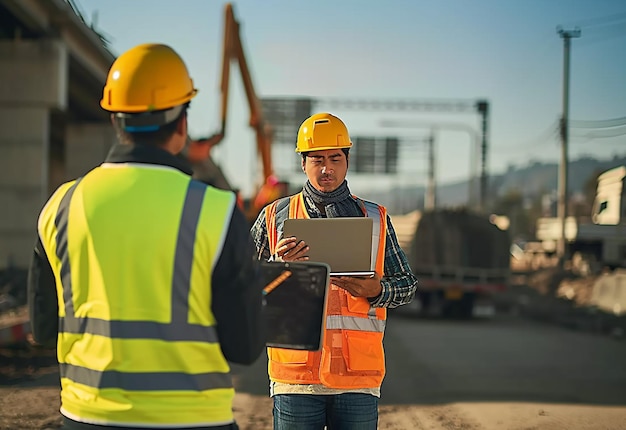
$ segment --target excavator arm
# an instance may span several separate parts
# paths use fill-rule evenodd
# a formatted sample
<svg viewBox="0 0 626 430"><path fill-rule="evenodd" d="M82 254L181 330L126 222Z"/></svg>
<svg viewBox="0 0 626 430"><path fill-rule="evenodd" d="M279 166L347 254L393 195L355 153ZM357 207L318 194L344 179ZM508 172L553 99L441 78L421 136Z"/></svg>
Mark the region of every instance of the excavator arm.
<svg viewBox="0 0 626 430"><path fill-rule="evenodd" d="M255 130L257 147L257 151L262 161L264 178L269 178L273 173L271 154L272 133L269 125L264 119L260 102L256 94L240 37L240 24L235 18L232 4L228 3L225 6L222 65L221 84L221 131L219 135L224 136L226 131L229 95L230 67L233 61L237 62L241 75L250 113L249 125Z"/></svg>
<svg viewBox="0 0 626 430"><path fill-rule="evenodd" d="M207 138L192 141L190 147L190 155L194 162L209 157L211 149L222 141L226 134L228 112L231 63L236 62L240 72L250 113L249 125L255 130L257 153L262 163L264 183L245 210L248 218L252 220L264 205L279 197L286 194L286 184L279 182L274 175L271 155L272 137L272 130L269 124L265 121L261 105L256 93L240 36L240 25L235 17L232 4L226 3L224 11L224 27L220 90L221 94L220 112L221 118L221 127L219 132Z"/></svg>

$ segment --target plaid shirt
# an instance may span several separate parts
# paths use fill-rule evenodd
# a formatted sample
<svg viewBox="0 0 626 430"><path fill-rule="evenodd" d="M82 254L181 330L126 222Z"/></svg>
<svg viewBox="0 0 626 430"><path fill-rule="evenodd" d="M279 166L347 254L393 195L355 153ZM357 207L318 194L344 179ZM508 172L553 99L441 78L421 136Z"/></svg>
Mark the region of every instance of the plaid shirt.
<svg viewBox="0 0 626 430"><path fill-rule="evenodd" d="M384 275L381 280L382 292L378 297L369 299L371 306L376 307L394 308L411 302L417 287L418 282L411 270L405 254L399 245L389 215L387 221L384 269ZM251 234L255 243L259 260L269 261L271 256L266 225L266 207L261 212L251 228ZM307 207L310 217L317 218L324 217L317 208Z"/></svg>

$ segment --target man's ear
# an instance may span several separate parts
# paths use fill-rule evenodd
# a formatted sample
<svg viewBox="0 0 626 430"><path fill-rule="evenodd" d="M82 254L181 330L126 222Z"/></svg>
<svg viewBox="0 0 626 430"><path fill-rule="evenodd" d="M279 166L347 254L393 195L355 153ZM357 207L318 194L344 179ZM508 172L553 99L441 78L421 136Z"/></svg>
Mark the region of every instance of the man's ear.
<svg viewBox="0 0 626 430"><path fill-rule="evenodd" d="M112 112L110 115L110 120L112 125L115 126L115 116Z"/></svg>
<svg viewBox="0 0 626 430"><path fill-rule="evenodd" d="M185 136L187 135L187 115L185 112L179 119L177 122L176 127L176 133Z"/></svg>

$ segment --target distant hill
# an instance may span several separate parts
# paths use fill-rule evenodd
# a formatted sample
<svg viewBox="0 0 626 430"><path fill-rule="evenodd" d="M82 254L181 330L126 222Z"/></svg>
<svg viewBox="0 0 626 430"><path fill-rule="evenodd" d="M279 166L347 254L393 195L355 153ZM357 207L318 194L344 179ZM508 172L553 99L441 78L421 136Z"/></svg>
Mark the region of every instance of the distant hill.
<svg viewBox="0 0 626 430"><path fill-rule="evenodd" d="M534 161L525 166L511 166L503 173L493 173L489 179L489 196L496 197L515 189L522 191L524 196L531 198L557 191L558 185L558 164L554 162L546 162ZM423 209L424 193L424 186L398 188L387 191L372 191L358 193L364 198L371 199L387 206L391 213L401 214L408 213L416 209ZM595 175L599 172L626 164L626 154L608 159L597 159L590 157L583 157L570 161L568 182L570 195L584 192L585 184ZM469 190L469 181L459 181L450 183L439 184L437 188L437 205L446 207L467 205ZM478 188L478 180L474 185Z"/></svg>
<svg viewBox="0 0 626 430"><path fill-rule="evenodd" d="M534 162L524 167L520 168L511 167L505 174L495 175L491 178L491 190L499 196L511 189L522 189L525 195L530 197L557 189L558 185L558 164ZM609 159L596 159L589 156L570 161L568 175L569 193L583 192L586 183L599 172L626 164L626 156L616 157Z"/></svg>

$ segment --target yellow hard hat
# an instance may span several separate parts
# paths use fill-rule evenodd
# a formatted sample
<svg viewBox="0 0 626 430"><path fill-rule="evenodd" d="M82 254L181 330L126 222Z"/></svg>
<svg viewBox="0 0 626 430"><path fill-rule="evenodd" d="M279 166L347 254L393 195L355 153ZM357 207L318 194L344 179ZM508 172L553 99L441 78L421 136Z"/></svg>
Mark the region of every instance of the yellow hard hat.
<svg viewBox="0 0 626 430"><path fill-rule="evenodd" d="M304 152L334 149L350 148L352 145L347 128L343 122L337 117L329 113L317 113L306 119L301 125L298 132L296 152L300 153Z"/></svg>
<svg viewBox="0 0 626 430"><path fill-rule="evenodd" d="M171 47L161 44L142 44L127 51L117 58L110 69L100 105L105 110L115 112L138 113L169 109L189 102L197 93L183 60Z"/></svg>

